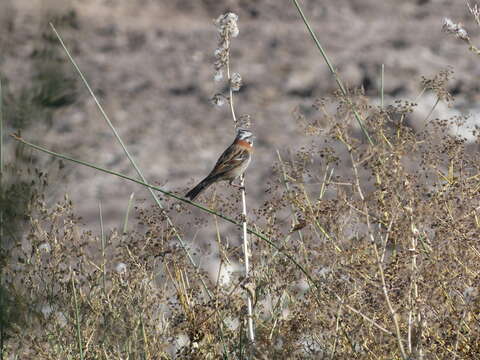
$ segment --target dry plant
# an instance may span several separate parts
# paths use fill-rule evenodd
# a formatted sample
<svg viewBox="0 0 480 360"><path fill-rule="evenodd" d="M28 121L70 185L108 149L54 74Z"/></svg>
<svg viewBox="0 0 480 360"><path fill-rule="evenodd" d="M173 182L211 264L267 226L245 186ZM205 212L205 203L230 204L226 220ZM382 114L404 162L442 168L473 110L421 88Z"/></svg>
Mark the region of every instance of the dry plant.
<svg viewBox="0 0 480 360"><path fill-rule="evenodd" d="M222 270L241 257L241 249L231 245L218 233L217 238L221 260L217 279L210 281L190 260L178 240L189 227L216 226L214 221L191 217L189 206L200 206L139 180L129 179L168 195L162 206L135 209L139 227L120 236L116 231L80 232L73 205L68 198L52 207L40 195L31 198L28 233L11 251L2 269L2 286L10 292L12 324L2 348L4 358L39 359L174 359L478 359L480 353L479 245L480 229L480 159L473 145L451 131L452 125L461 126L463 119L427 119L423 129L413 130L406 121L416 109L415 102L403 101L377 106L360 92L345 90L311 104L317 110L308 115L297 112L298 125L311 140L311 145L289 154L279 152L276 167L277 180L270 183L269 200L253 211L248 230L254 237L251 253L255 283L248 289L255 321L255 345L250 347L245 330L244 274ZM421 82L422 92L434 91L440 101L453 101L448 90L449 69ZM219 198L215 210L200 207L216 216L215 221L228 221L238 226L245 219L235 220L238 205L234 200ZM172 215L187 219L181 228L171 222ZM354 129L360 118L369 136ZM207 246L196 255L205 256L211 251ZM331 104L337 105L335 113L330 112Z"/></svg>
<svg viewBox="0 0 480 360"><path fill-rule="evenodd" d="M215 72L214 80L219 81L223 78L223 70L225 67L229 91L228 100L232 117L234 128L247 128L251 124L244 122L240 124L235 113L233 93L239 91L242 85L242 79L240 73L231 73L231 39L237 37L239 33L238 23L237 25L238 17L235 13L228 12L219 16L215 22L219 35L219 42L218 47L215 51L215 56L216 60L214 64ZM242 173L240 186L241 188L242 213L242 242L243 244L244 280L241 287L245 290L247 301L246 307L247 317L247 335L250 343L254 343L255 337L253 319L253 309L252 307L254 296L252 289L254 285L254 281L250 275L250 250L247 227L247 220L248 218L246 200L245 177ZM216 99L220 94L215 94Z"/></svg>

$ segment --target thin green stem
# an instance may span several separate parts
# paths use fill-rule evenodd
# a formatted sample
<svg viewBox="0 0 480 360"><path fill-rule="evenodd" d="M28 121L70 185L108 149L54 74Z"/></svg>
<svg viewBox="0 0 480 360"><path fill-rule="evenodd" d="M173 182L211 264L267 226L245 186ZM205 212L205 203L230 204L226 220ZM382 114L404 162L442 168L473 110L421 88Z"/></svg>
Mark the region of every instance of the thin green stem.
<svg viewBox="0 0 480 360"><path fill-rule="evenodd" d="M67 56L85 85L88 91L94 100L98 109L112 131L115 137L120 144L124 152L136 171L141 180L146 184L146 180L143 174L126 147L123 141L116 130L97 98L81 70L71 55L62 38L52 23L49 24L57 37ZM198 269L198 267L190 253L187 247L170 218L167 216L166 218L169 225L174 232L174 234L186 254L189 261L194 268L209 298L213 297ZM149 191L152 197L159 208L163 209L163 206L157 196L150 187Z"/></svg>
<svg viewBox="0 0 480 360"><path fill-rule="evenodd" d="M343 96L350 106L355 117L362 131L371 145L374 145L373 141L365 127L364 122L361 118L350 99L348 98L348 94L337 72L334 68L331 62L317 37L309 23L300 6L297 0L292 0L294 4L309 32L315 44L327 65L337 84Z"/></svg>

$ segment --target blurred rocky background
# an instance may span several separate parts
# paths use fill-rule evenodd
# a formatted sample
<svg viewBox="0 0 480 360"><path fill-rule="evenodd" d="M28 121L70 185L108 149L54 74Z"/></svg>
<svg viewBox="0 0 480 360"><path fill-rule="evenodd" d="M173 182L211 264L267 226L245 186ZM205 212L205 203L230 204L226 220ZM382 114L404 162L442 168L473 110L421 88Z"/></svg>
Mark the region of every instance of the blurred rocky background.
<svg viewBox="0 0 480 360"><path fill-rule="evenodd" d="M0 5L0 73L4 91L6 132L21 130L27 140L131 176L135 173L51 31L47 22L53 21L135 159L149 181L181 194L208 173L219 155L233 139L232 122L228 107L215 107L210 100L222 85L213 81L213 53L217 44L217 32L212 20L226 11L238 13L240 33L233 41L232 68L243 76L244 86L236 97L237 115L251 115L253 129L257 136L256 154L247 176L249 206L254 209L266 198L267 183L274 175L272 168L278 148L285 157L304 145L322 138L305 137L298 125L295 114L300 111L307 116L321 117L312 107L316 99L331 95L336 85L291 1L224 0L170 1L141 0L129 2L106 0L61 1L57 0L1 0ZM477 119L479 59L467 50L463 42L441 31L443 18L448 17L463 23L475 44L479 30L464 2L445 0L408 0L402 1L352 0L318 1L301 1L305 12L334 65L349 88L363 88L367 96L378 102L381 64L385 66L385 101L387 105L397 99L415 100L421 91L421 76L430 77L451 66L455 73L449 87L456 100L451 106L440 102L431 117L448 117L471 112L470 126L474 126ZM147 191L134 184L77 165L53 163L45 154L33 153L30 162L51 173L48 202L52 203L68 193L88 229L99 230L98 203L102 201L104 220L108 228L121 226L130 194L135 192L135 205L148 206L152 203ZM426 117L437 99L428 93L418 99L418 110L408 121L415 129ZM7 139L6 162L17 156L11 139ZM216 186L217 194L229 194L234 191L224 184Z"/></svg>

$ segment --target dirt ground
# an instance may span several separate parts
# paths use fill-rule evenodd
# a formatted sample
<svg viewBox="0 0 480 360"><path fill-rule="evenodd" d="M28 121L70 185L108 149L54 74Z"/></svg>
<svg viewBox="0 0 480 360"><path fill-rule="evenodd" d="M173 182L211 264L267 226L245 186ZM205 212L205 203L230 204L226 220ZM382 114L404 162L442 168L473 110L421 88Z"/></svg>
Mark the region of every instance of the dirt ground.
<svg viewBox="0 0 480 360"><path fill-rule="evenodd" d="M291 1L215 0L190 1L182 0L166 1L142 0L127 2L107 0L58 1L2 0L0 4L0 71L13 92L26 84L32 71L33 44L51 17L74 11L75 26L61 30L66 42L113 122L147 179L169 190L183 193L210 170L217 157L233 139L232 121L227 107L217 108L209 100L221 85L213 81L213 53L217 44L217 33L212 20L228 9L238 14L240 34L233 42L232 68L243 76L244 86L236 98L237 114L250 114L257 139L255 158L247 174L249 204L253 209L268 196L265 192L278 149L285 155L316 139L305 137L298 128L293 112L299 105L308 110L317 98L330 95L336 88L335 82L309 36ZM475 42L480 32L463 1L443 0L387 1L369 0L332 0L328 1L300 1L319 38L348 87L363 86L368 96L378 99L381 63L385 65L385 94L387 103L399 98L412 100L419 94L421 76L430 77L449 66L453 66L455 77L449 86L457 99L452 109L440 103L433 116L446 117L466 111L473 112L473 124L478 100L480 62L461 41L441 32L442 20L446 16L464 24ZM51 128L35 122L23 135L32 142L75 155L83 159L132 176L134 171L99 113L86 89L80 84L76 102L55 112ZM95 231L99 229L98 204L101 199L107 227L119 226L123 220L129 196L134 191L137 205L148 205L151 201L146 191L131 183L79 166L71 166L66 180L55 185L52 200L68 192L86 226ZM408 120L413 124L426 116L436 99L428 94L420 99L417 117ZM217 192L231 192L227 185L218 185Z"/></svg>

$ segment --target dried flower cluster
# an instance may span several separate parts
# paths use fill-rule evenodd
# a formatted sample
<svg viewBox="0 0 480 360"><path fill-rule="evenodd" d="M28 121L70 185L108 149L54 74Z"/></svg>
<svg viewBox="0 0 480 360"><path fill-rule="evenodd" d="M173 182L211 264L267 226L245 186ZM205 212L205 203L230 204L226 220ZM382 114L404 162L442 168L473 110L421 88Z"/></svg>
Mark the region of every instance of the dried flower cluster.
<svg viewBox="0 0 480 360"><path fill-rule="evenodd" d="M239 33L238 24L237 26L238 17L236 14L229 12L228 13L221 15L215 20L215 24L219 33L219 39L218 46L214 53L215 57L214 67L215 71L214 77L215 81L219 81L223 79L223 70L227 65L229 60L230 42L231 38L237 37Z"/></svg>
<svg viewBox="0 0 480 360"><path fill-rule="evenodd" d="M239 73L236 72L232 74L230 80L230 88L234 91L239 91L242 85L242 79Z"/></svg>
<svg viewBox="0 0 480 360"><path fill-rule="evenodd" d="M478 4L476 4L472 7L467 1L467 6L470 12L474 17L475 20L478 26L479 25L480 27L480 10Z"/></svg>
<svg viewBox="0 0 480 360"><path fill-rule="evenodd" d="M223 94L217 93L211 99L212 104L213 104L220 107L224 105L227 99L226 98Z"/></svg>
<svg viewBox="0 0 480 360"><path fill-rule="evenodd" d="M215 24L219 33L219 39L218 46L214 53L215 58L214 65L214 80L219 81L223 80L225 71L227 74L227 78L231 91L239 91L242 85L242 79L239 73L230 74L230 65L229 63L231 38L238 37L239 31L237 22L239 17L233 13L229 12L220 16L215 20ZM225 101L218 101L218 97L214 97L213 103L218 106L222 106Z"/></svg>
<svg viewBox="0 0 480 360"><path fill-rule="evenodd" d="M450 18L444 18L442 29L446 32L454 35L468 44L470 51L477 55L480 55L480 49L472 43L471 39L469 35L461 23L454 23ZM480 26L480 9L476 3L473 7L467 1L467 6L470 12L478 26Z"/></svg>
<svg viewBox="0 0 480 360"><path fill-rule="evenodd" d="M469 42L470 42L470 38L466 30L464 29L462 24L458 23L454 23L451 19L447 18L444 18L443 27L442 25L442 30L446 32L454 35L458 38L464 41Z"/></svg>

